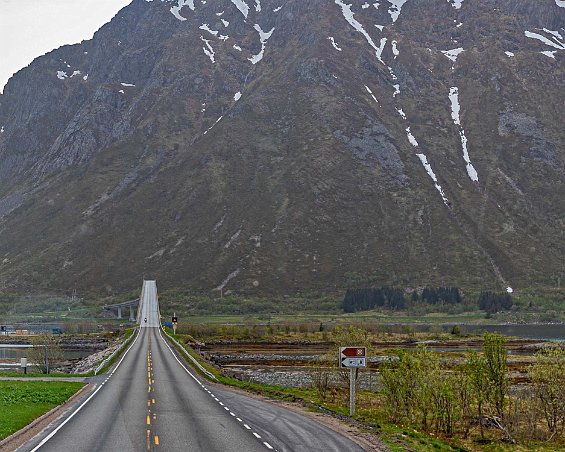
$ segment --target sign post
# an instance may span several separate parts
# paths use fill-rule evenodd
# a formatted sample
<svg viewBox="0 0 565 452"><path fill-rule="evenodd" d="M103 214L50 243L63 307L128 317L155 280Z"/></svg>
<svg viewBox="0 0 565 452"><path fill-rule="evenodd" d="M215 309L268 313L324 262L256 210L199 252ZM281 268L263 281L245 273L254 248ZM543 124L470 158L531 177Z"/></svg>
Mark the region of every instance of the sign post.
<svg viewBox="0 0 565 452"><path fill-rule="evenodd" d="M175 333L176 335L176 331L178 320L178 319L176 315L176 313L175 312L172 318L172 322L174 335Z"/></svg>
<svg viewBox="0 0 565 452"><path fill-rule="evenodd" d="M367 352L366 347L361 346L357 347L340 347L339 352L340 368L349 368L350 372L350 416L353 416L355 412L355 402L356 398L355 391L356 387L355 382L356 369L366 367Z"/></svg>

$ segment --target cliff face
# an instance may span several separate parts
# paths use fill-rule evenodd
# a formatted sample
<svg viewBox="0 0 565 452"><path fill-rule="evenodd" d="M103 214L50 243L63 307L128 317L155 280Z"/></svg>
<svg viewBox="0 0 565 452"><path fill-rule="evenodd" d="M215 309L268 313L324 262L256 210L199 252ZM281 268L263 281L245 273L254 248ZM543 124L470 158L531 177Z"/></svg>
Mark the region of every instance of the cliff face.
<svg viewBox="0 0 565 452"><path fill-rule="evenodd" d="M404 1L276 0L158 1L135 0L89 41L59 49L39 58L11 79L0 98L0 281L5 288L84 288L118 290L136 287L143 276L159 279L162 285L210 290L220 287L249 292L333 291L360 280L411 287L432 283L491 288L553 286L564 271L565 130L563 126L565 34L565 9L553 0L449 0Z"/></svg>

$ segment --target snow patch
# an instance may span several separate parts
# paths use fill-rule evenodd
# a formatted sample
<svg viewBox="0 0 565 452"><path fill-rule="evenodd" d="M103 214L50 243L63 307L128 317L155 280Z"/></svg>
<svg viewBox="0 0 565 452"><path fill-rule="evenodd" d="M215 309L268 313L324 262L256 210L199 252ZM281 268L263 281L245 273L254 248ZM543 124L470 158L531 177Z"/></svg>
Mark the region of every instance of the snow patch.
<svg viewBox="0 0 565 452"><path fill-rule="evenodd" d="M408 0L387 0L391 5L388 10L389 13L392 19L393 23L397 21L397 20L400 15L402 7Z"/></svg>
<svg viewBox="0 0 565 452"><path fill-rule="evenodd" d="M264 53L268 39L271 37L275 29L274 27L268 32L264 32L258 24L254 25L255 30L259 33L261 45L261 50L258 54L253 56L247 59L254 65L261 61L263 59Z"/></svg>
<svg viewBox="0 0 565 452"><path fill-rule="evenodd" d="M210 131L211 131L214 126L218 123L220 122L223 117L223 115L219 117L212 126L207 129L203 134L205 135Z"/></svg>
<svg viewBox="0 0 565 452"><path fill-rule="evenodd" d="M194 11L195 9L194 4L194 0L178 0L178 4L170 8L171 13L179 20L182 21L186 21L187 19L180 14L180 12L184 6L189 6L190 9Z"/></svg>
<svg viewBox="0 0 565 452"><path fill-rule="evenodd" d="M273 8L273 12L277 12L281 10L282 8L282 6L280 6L278 7L274 9Z"/></svg>
<svg viewBox="0 0 565 452"><path fill-rule="evenodd" d="M463 48L459 47L459 48L443 51L441 51L447 58L454 62L456 62L456 61L458 57L464 50Z"/></svg>
<svg viewBox="0 0 565 452"><path fill-rule="evenodd" d="M359 22L354 18L354 14L351 9L352 4L346 4L339 0L334 0L337 5L341 7L343 16L350 25L356 30L363 35L371 47L376 51L377 57L380 61L380 55L382 52L382 48L380 51L370 36ZM386 38L384 38L386 44ZM399 0L397 1L403 1Z"/></svg>
<svg viewBox="0 0 565 452"><path fill-rule="evenodd" d="M249 9L250 9L246 2L242 0L231 0L234 5L236 6L246 19L247 19L249 13Z"/></svg>
<svg viewBox="0 0 565 452"><path fill-rule="evenodd" d="M234 96L234 101L238 101L242 96L241 92L237 92Z"/></svg>
<svg viewBox="0 0 565 452"><path fill-rule="evenodd" d="M555 0L555 2L558 7L565 8L565 0Z"/></svg>
<svg viewBox="0 0 565 452"><path fill-rule="evenodd" d="M127 83L122 82L121 85L121 86L128 87L135 87L135 84Z"/></svg>
<svg viewBox="0 0 565 452"><path fill-rule="evenodd" d="M468 141L461 123L460 116L460 108L458 88L456 87L450 87L449 98L451 102L451 113L454 124L458 126L462 147L464 160L466 164L466 168L469 178L474 182L479 182L478 174L470 159L467 146Z"/></svg>
<svg viewBox="0 0 565 452"><path fill-rule="evenodd" d="M242 48L239 46L235 44L234 43L233 48L236 50L240 52L242 52Z"/></svg>
<svg viewBox="0 0 565 452"><path fill-rule="evenodd" d="M525 36L534 39L538 40L549 46L553 47L559 50L565 50L565 42L561 42L553 35L554 36L553 40L551 40L544 36L540 34L531 32L529 31L525 31ZM558 42L554 42L555 39Z"/></svg>
<svg viewBox="0 0 565 452"><path fill-rule="evenodd" d="M396 89L395 90L393 94L393 98L400 94L400 85L398 84L396 84L392 86Z"/></svg>
<svg viewBox="0 0 565 452"><path fill-rule="evenodd" d="M209 29L211 28L207 25L209 24L203 24L198 28L205 31L206 31L215 36L217 36L219 32L215 30Z"/></svg>
<svg viewBox="0 0 565 452"><path fill-rule="evenodd" d="M462 4L464 0L446 0L456 9L461 9Z"/></svg>
<svg viewBox="0 0 565 452"><path fill-rule="evenodd" d="M440 194L445 205L449 207L449 201L444 192L441 186L438 182L438 180L430 164L429 163L425 154L416 154L420 160L426 171L430 177L433 181L436 188Z"/></svg>
<svg viewBox="0 0 565 452"><path fill-rule="evenodd" d="M411 128L407 126L406 131L409 142L415 147L418 147L419 145L417 141L411 132Z"/></svg>
<svg viewBox="0 0 565 452"><path fill-rule="evenodd" d="M383 37L380 41L380 45L376 52L377 59L382 63L384 64L384 63L381 57L385 47L387 40L388 39Z"/></svg>
<svg viewBox="0 0 565 452"><path fill-rule="evenodd" d="M507 293L511 294L512 293L514 292L513 288L509 286L506 289ZM565 0L563 3L565 4Z"/></svg>
<svg viewBox="0 0 565 452"><path fill-rule="evenodd" d="M395 40L394 39L391 43L392 47L392 51L395 59L399 56L399 51L397 45L397 41Z"/></svg>
<svg viewBox="0 0 565 452"><path fill-rule="evenodd" d="M553 59L555 59L555 53L558 51L541 51L540 53L544 55Z"/></svg>
<svg viewBox="0 0 565 452"><path fill-rule="evenodd" d="M341 52L342 50L336 43L333 37L331 36L327 38L331 41L331 42L334 48L337 50Z"/></svg>
<svg viewBox="0 0 565 452"><path fill-rule="evenodd" d="M61 80L63 80L67 78L69 76L63 71L57 71L57 78Z"/></svg>
<svg viewBox="0 0 565 452"><path fill-rule="evenodd" d="M514 57L516 55L513 52L509 51L505 51L505 53L510 59L510 57Z"/></svg>
<svg viewBox="0 0 565 452"><path fill-rule="evenodd" d="M205 54L209 57L212 63L215 63L215 53L211 45L209 40L207 40L201 36L200 35L200 39L205 43L206 47L202 47Z"/></svg>
<svg viewBox="0 0 565 452"><path fill-rule="evenodd" d="M367 85L364 85L367 91L371 96L376 103L379 104L378 100L377 100L372 91Z"/></svg>

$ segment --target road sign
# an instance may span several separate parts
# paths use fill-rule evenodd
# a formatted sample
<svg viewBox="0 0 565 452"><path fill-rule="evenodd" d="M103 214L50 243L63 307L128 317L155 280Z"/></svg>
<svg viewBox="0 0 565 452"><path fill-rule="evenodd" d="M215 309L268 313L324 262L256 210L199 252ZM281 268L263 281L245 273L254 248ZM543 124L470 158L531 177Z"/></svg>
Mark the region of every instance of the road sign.
<svg viewBox="0 0 565 452"><path fill-rule="evenodd" d="M173 316L172 319L172 324L177 324L178 322L178 318L175 316Z"/></svg>
<svg viewBox="0 0 565 452"><path fill-rule="evenodd" d="M340 347L340 368L353 368L366 367L366 347Z"/></svg>
<svg viewBox="0 0 565 452"><path fill-rule="evenodd" d="M366 347L360 346L353 347L339 347L339 356L340 368L348 368L350 372L350 416L353 416L355 412L355 384L357 369L358 368L366 367L367 351Z"/></svg>

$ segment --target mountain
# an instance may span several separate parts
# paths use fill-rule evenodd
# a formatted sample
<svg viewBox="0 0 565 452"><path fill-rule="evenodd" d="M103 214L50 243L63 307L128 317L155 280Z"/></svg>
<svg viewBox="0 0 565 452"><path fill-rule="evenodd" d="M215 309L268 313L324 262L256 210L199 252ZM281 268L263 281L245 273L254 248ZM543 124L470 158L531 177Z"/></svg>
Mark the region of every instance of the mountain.
<svg viewBox="0 0 565 452"><path fill-rule="evenodd" d="M157 278L162 287L187 287L204 291L221 289L249 293L335 292L351 285L376 284L411 288L426 285L454 285L467 289L539 289L557 286L565 271L565 133L564 120L565 2L558 0L392 0L367 2L355 0L135 0L86 42L49 52L12 77L0 98L0 285L5 290L85 289L111 292L137 288L142 277Z"/></svg>

